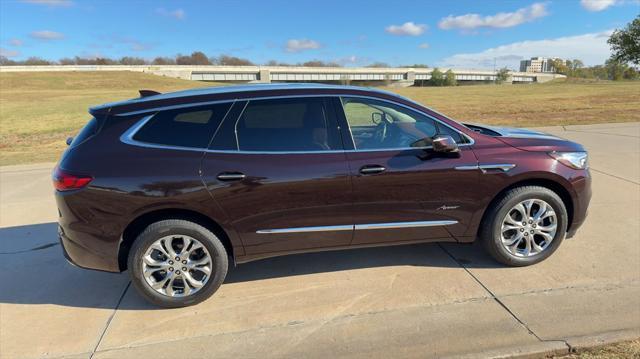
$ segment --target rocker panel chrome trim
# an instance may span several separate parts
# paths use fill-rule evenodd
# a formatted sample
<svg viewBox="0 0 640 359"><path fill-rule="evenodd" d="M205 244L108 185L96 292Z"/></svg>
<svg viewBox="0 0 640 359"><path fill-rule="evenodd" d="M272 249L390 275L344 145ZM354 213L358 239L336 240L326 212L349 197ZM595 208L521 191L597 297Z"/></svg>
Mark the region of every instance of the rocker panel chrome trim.
<svg viewBox="0 0 640 359"><path fill-rule="evenodd" d="M346 225L326 226L304 227L275 229L265 229L256 231L257 234L293 233L317 232L332 231L363 230L383 229L406 228L424 227L443 226L457 224L459 221L451 220L441 220L437 221L426 221L404 222L392 222L386 223L364 224Z"/></svg>

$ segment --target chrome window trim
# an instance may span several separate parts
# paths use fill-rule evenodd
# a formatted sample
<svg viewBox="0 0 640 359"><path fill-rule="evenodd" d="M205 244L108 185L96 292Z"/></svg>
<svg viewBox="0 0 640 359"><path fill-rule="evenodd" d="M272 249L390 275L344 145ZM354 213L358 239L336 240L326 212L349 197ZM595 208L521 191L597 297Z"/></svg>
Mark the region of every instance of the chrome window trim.
<svg viewBox="0 0 640 359"><path fill-rule="evenodd" d="M403 222L373 223L375 224L359 224L345 225L325 226L303 227L292 228L272 229L257 230L256 233L259 234L298 233L334 231L361 230L390 229L427 227L453 225L458 223L458 221L452 220L439 220L437 221L425 221Z"/></svg>
<svg viewBox="0 0 640 359"><path fill-rule="evenodd" d="M432 146L416 147L383 148L379 149L355 149L355 143L354 141L354 149L350 150L343 149L339 150L301 151L253 151L231 150L215 150L199 147L191 147L157 144L134 140L133 138L138 130L144 126L155 114L161 111L203 106L224 103L240 101L246 101L244 111L250 100L263 100L289 98L322 97L353 97L376 100L386 102L409 109L425 116L441 124L450 128L468 140L469 143L459 144L458 147L471 146L475 143L473 138L449 125L421 111L397 102L372 96L358 95L321 94L317 95L285 95L230 99L185 104L172 106L160 107L153 109L154 113L144 117L121 135L120 139L122 143L141 147L161 149L193 151L211 153L238 154L322 154L331 153L335 154L344 153L382 152L432 149ZM139 111L116 115L119 116L132 115L142 113L148 113L150 110ZM236 137L236 148L238 148L238 142ZM351 133L350 125L349 132Z"/></svg>
<svg viewBox="0 0 640 359"><path fill-rule="evenodd" d="M236 120L234 126L234 135L236 143L236 149L239 153L240 150L238 132L237 126L245 111L251 101L252 100L247 100L249 101L246 101L244 106L240 112L237 119Z"/></svg>
<svg viewBox="0 0 640 359"><path fill-rule="evenodd" d="M204 106L213 105L223 103L234 102L239 100L241 101L245 99L238 99L234 98L232 99L227 99L210 101L200 102L196 102L176 105L157 107L136 111L120 113L113 116L118 117L124 117L147 113L152 113L154 114L158 112L186 108Z"/></svg>
<svg viewBox="0 0 640 359"><path fill-rule="evenodd" d="M139 130L147 124L154 116L160 112L160 110L142 118L120 136L120 141L126 144L141 147L162 149L179 150L203 152L208 149L201 147L193 147L159 144L148 142L140 141L133 138ZM212 104L231 103L225 114L215 130L211 139L213 139L217 133L224 121L231 111L236 101L237 100L225 100L223 101L218 101ZM200 107L198 106L188 106L191 107Z"/></svg>

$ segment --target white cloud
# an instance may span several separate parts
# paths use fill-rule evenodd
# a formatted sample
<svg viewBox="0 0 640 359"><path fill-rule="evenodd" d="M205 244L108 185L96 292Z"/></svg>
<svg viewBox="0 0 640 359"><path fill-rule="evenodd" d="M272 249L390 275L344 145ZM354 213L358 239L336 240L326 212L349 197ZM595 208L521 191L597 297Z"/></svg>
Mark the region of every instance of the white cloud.
<svg viewBox="0 0 640 359"><path fill-rule="evenodd" d="M519 69L519 60L536 56L549 57L558 57L568 59L580 59L587 65L593 65L602 64L610 55L610 50L607 40L612 31L606 31L597 33L590 33L574 36L540 40L524 41L491 48L477 53L467 53L457 54L446 58L441 61L441 66L464 68L492 68L495 57L498 67L506 66L515 69Z"/></svg>
<svg viewBox="0 0 640 359"><path fill-rule="evenodd" d="M186 16L186 12L182 9L170 10L168 10L164 8L158 8L157 10L156 8L156 13L162 16L175 18L175 19L179 20L183 20Z"/></svg>
<svg viewBox="0 0 640 359"><path fill-rule="evenodd" d="M58 32L47 30L43 30L41 31L35 31L31 33L30 34L31 37L39 40L43 40L47 41L52 40L57 40L62 39L64 38L64 34Z"/></svg>
<svg viewBox="0 0 640 359"><path fill-rule="evenodd" d="M22 0L22 2L27 3L42 5L44 5L52 7L65 7L69 6L73 4L73 2L69 0Z"/></svg>
<svg viewBox="0 0 640 359"><path fill-rule="evenodd" d="M422 43L418 45L418 48L423 49L427 49L431 46L427 43Z"/></svg>
<svg viewBox="0 0 640 359"><path fill-rule="evenodd" d="M582 7L589 11L594 12L598 12L604 10L609 7L619 2L618 0L581 0L580 3Z"/></svg>
<svg viewBox="0 0 640 359"><path fill-rule="evenodd" d="M316 41L307 39L291 39L286 42L285 50L286 52L295 53L307 50L317 49L321 47L320 43Z"/></svg>
<svg viewBox="0 0 640 359"><path fill-rule="evenodd" d="M22 46L24 44L22 40L16 38L9 40L9 44L13 46L18 47Z"/></svg>
<svg viewBox="0 0 640 359"><path fill-rule="evenodd" d="M502 12L494 15L484 16L477 14L468 14L457 16L450 15L440 20L438 24L439 28L446 30L453 29L457 29L468 30L485 27L492 28L507 28L516 26L548 15L545 3L535 3L527 7L519 9L514 12Z"/></svg>
<svg viewBox="0 0 640 359"><path fill-rule="evenodd" d="M3 48L0 48L0 56L9 58L14 57L16 57L20 55L20 52L16 50L11 50Z"/></svg>
<svg viewBox="0 0 640 359"><path fill-rule="evenodd" d="M422 34L427 30L427 26L423 24L416 24L413 22L407 22L401 25L391 25L385 28L385 31L391 34L401 36L418 36Z"/></svg>

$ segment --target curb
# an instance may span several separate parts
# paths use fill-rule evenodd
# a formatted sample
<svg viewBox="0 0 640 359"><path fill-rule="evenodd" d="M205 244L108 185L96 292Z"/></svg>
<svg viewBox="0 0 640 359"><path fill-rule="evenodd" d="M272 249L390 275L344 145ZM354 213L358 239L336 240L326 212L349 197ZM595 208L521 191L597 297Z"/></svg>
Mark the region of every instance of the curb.
<svg viewBox="0 0 640 359"><path fill-rule="evenodd" d="M56 163L54 162L49 162L47 163L40 163L21 165L14 165L0 166L0 173L9 173L20 172L40 170L51 170L55 167Z"/></svg>
<svg viewBox="0 0 640 359"><path fill-rule="evenodd" d="M495 349L479 353L472 353L460 355L448 356L445 358L454 359L489 358L499 359L500 358L517 358L521 359L540 358L546 358L552 356L561 356L578 353L612 344L639 339L640 337L640 328L629 329L602 333L584 336L569 337L565 339L542 341L537 343L514 347L510 347Z"/></svg>
<svg viewBox="0 0 640 359"><path fill-rule="evenodd" d="M571 337L565 340L572 353L579 353L588 349L592 349L616 343L634 340L640 338L640 328L629 329L602 333L594 335Z"/></svg>
<svg viewBox="0 0 640 359"><path fill-rule="evenodd" d="M503 358L521 358L523 359L547 357L553 355L564 355L569 353L569 349L567 345L564 341L542 341L537 343L513 347L508 347L490 350L482 352L465 354L461 355L447 356L448 359L462 359L485 358L492 358L496 359Z"/></svg>

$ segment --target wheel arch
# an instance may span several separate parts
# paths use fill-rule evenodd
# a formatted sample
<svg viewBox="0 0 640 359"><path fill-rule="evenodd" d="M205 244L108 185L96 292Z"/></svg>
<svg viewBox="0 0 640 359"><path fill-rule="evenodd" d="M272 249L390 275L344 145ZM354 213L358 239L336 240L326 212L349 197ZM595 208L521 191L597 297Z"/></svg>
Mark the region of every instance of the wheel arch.
<svg viewBox="0 0 640 359"><path fill-rule="evenodd" d="M123 232L121 242L120 240L118 251L118 265L121 272L127 270L127 258L132 245L140 233L150 224L161 220L172 219L179 219L191 221L203 226L216 234L224 246L231 260L235 262L235 255L232 242L227 232L217 221L201 213L192 210L177 208L165 208L151 211L140 215L128 224Z"/></svg>
<svg viewBox="0 0 640 359"><path fill-rule="evenodd" d="M559 181L548 178L531 178L527 179L523 179L510 184L498 192L492 199L489 204L484 210L480 223L475 234L479 235L488 214L490 208L508 191L516 187L533 186L538 186L548 188L557 194L563 202L567 210L568 220L567 231L569 231L573 222L574 212L574 207L573 198L569 190Z"/></svg>

